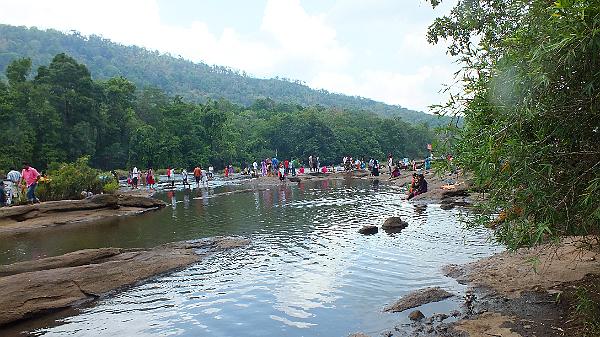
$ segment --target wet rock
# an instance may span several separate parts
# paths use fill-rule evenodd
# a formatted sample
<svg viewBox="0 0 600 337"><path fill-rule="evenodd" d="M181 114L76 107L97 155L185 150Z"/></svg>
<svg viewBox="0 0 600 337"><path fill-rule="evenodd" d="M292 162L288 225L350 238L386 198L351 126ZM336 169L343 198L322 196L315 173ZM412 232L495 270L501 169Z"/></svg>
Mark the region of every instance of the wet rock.
<svg viewBox="0 0 600 337"><path fill-rule="evenodd" d="M445 265L442 269L443 272L445 276L457 279L459 278L465 274L465 270L462 266L454 264L449 264L451 265Z"/></svg>
<svg viewBox="0 0 600 337"><path fill-rule="evenodd" d="M109 292L191 264L200 260L203 256L197 254L195 249L206 247L205 253L238 246L245 241L238 238L216 238L193 244L185 243L163 245L147 250L123 250L115 248L91 249L30 262L17 263L7 266L2 270L5 276L0 278L0 326L51 310L59 309L89 301Z"/></svg>
<svg viewBox="0 0 600 337"><path fill-rule="evenodd" d="M403 229L407 227L408 223L404 221L399 217L389 217L391 218L386 219L382 226L382 229Z"/></svg>
<svg viewBox="0 0 600 337"><path fill-rule="evenodd" d="M443 321L449 317L450 316L444 313L439 313L432 316L433 319L439 322L441 322Z"/></svg>
<svg viewBox="0 0 600 337"><path fill-rule="evenodd" d="M371 336L361 333L356 333L349 335L349 337L369 337Z"/></svg>
<svg viewBox="0 0 600 337"><path fill-rule="evenodd" d="M290 182L294 182L298 183L302 181L301 180L299 177L288 177L288 179Z"/></svg>
<svg viewBox="0 0 600 337"><path fill-rule="evenodd" d="M360 234L369 235L378 233L378 227L373 225L365 225L358 231Z"/></svg>
<svg viewBox="0 0 600 337"><path fill-rule="evenodd" d="M421 305L433 302L437 302L453 296L454 295L438 287L432 288L426 288L414 291L403 297L396 302L389 306L384 309L384 311L389 312L400 312L408 309L417 307Z"/></svg>
<svg viewBox="0 0 600 337"><path fill-rule="evenodd" d="M453 311L449 314L453 317L459 317L461 315L460 311L456 310Z"/></svg>
<svg viewBox="0 0 600 337"><path fill-rule="evenodd" d="M417 310L415 310L411 312L408 317L409 317L410 320L415 321L419 321L426 317L424 315L421 311Z"/></svg>
<svg viewBox="0 0 600 337"><path fill-rule="evenodd" d="M161 200L149 197L138 196L128 195L122 195L118 197L118 205L121 206L131 207L148 208L161 208L166 206L166 203Z"/></svg>
<svg viewBox="0 0 600 337"><path fill-rule="evenodd" d="M102 248L98 249L86 249L70 253L55 257L51 257L35 260L0 266L0 276L5 276L35 271L60 268L73 267L100 262L123 252L123 249L117 248Z"/></svg>

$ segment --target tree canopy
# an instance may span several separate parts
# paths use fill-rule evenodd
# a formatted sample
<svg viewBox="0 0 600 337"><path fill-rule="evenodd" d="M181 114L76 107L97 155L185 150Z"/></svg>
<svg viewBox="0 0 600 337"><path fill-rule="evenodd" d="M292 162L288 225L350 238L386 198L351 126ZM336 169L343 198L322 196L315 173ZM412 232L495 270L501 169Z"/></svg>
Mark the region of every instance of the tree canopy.
<svg viewBox="0 0 600 337"><path fill-rule="evenodd" d="M407 122L415 124L427 123L432 126L447 123L447 119L393 105L389 105L362 97L348 96L321 90L313 90L300 81L282 78L260 79L254 78L241 71L221 66L212 66L202 63L194 63L181 58L138 47L121 45L97 35L84 36L74 31L68 34L54 30L40 30L36 28L17 27L0 24L0 69L4 69L15 58L30 58L34 67L47 64L59 53L67 53L79 62L86 64L94 78L104 80L119 76L126 77L139 88L152 87L158 88L170 95L180 95L189 101L203 103L210 99L217 100L222 98L240 105L250 105L257 99L270 98L279 103L289 103L307 106L320 105L333 108L368 110L385 117L400 117Z"/></svg>
<svg viewBox="0 0 600 337"><path fill-rule="evenodd" d="M218 167L231 164L238 165L273 156L277 153L280 158L298 158L304 161L310 154L319 156L324 164L338 163L344 155L383 158L388 151L398 156L418 157L427 155L426 144L432 141L433 133L426 124L414 126L396 118L384 118L372 112L365 111L278 103L270 99L258 99L248 106L238 105L223 99L200 103L190 102L180 96L170 96L160 89L150 87L140 90L128 79L118 76L105 80L94 80L86 67L67 54L62 53L55 56L48 65L40 65L32 79L32 61L27 58L14 59L6 68L6 82L0 81L0 116L4 122L4 132L0 133L0 171L15 168L25 159L41 170L56 162L73 162L86 155L94 167L102 169L122 168L134 165L141 167L193 167L197 165L212 165Z"/></svg>
<svg viewBox="0 0 600 337"><path fill-rule="evenodd" d="M500 218L494 222L498 239L512 247L535 244L563 235L598 233L600 226L600 2L593 0L560 0L553 2L542 0L460 0L448 16L436 19L429 29L428 38L434 43L447 38L450 42L449 53L458 56L464 68L459 75L464 91L439 109L447 114L464 117L465 127L457 131L453 147L460 165L474 173L477 187L489 191L489 198L483 205L484 221L489 221L500 212ZM440 2L431 0L434 6Z"/></svg>

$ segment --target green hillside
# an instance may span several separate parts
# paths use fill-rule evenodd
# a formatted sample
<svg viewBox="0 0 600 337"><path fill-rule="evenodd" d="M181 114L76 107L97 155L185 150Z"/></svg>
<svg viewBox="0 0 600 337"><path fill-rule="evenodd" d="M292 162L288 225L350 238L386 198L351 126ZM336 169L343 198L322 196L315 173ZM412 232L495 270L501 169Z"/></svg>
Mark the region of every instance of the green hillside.
<svg viewBox="0 0 600 337"><path fill-rule="evenodd" d="M204 102L209 98L224 98L238 104L249 105L259 98L270 98L278 102L312 106L317 105L347 109L367 110L386 117L399 117L410 123L427 123L432 126L443 124L445 120L431 115L397 106L389 105L369 99L333 93L323 90L314 90L299 82L282 79L259 79L248 76L244 73L225 67L190 62L184 59L134 46L124 46L98 36L83 36L76 32L68 34L54 30L40 30L36 28L17 27L6 25L0 25L0 71L3 73L9 63L16 58L23 57L31 58L34 70L40 65L48 64L56 54L66 53L87 66L95 79L106 79L118 76L124 76L136 84L138 88L149 87L158 87L170 95L178 95L195 102Z"/></svg>

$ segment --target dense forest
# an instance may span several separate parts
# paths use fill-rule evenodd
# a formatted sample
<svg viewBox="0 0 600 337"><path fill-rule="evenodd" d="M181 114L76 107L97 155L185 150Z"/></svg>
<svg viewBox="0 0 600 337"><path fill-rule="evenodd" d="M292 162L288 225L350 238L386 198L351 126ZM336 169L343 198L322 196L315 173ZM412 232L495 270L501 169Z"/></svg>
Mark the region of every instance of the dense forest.
<svg viewBox="0 0 600 337"><path fill-rule="evenodd" d="M33 76L32 61L28 58L14 59L6 68L6 81L0 81L0 118L3 122L3 131L0 135L0 171L18 167L23 160L29 161L36 167L43 169L56 162L72 162L83 156L89 156L92 166L103 169L123 168L133 165L141 167L189 167L212 164L219 168L226 164L238 165L277 154L281 158L299 158L305 161L309 155L319 155L323 164L338 162L343 155L383 157L390 151L397 156L419 157L426 155L426 144L432 141L433 134L426 124L416 126L405 122L398 118L384 118L371 112L315 106L305 107L295 104L281 104L269 99L258 99L248 106L239 105L223 99L197 103L188 102L180 96L171 96L156 88L137 89L133 82L120 76L104 80L94 80L88 68L62 52L55 56L48 65L40 65Z"/></svg>
<svg viewBox="0 0 600 337"><path fill-rule="evenodd" d="M428 35L430 42L450 40L449 53L458 56L464 68L459 75L465 91L442 108L447 114L464 116L465 127L455 132L451 149L459 165L473 173L476 186L488 192L486 202L481 204L484 223L501 216L494 222L498 239L512 248L536 244L565 235L599 234L600 229L600 3L596 0L517 0L513 1L495 0L478 1L460 0L448 16L439 18L431 25ZM440 0L429 0L435 7Z"/></svg>
<svg viewBox="0 0 600 337"><path fill-rule="evenodd" d="M49 63L56 54L65 52L87 66L94 78L103 80L119 76L126 77L139 88L150 87L160 88L169 95L179 95L189 101L203 104L209 99L217 100L223 98L236 104L251 105L255 100L269 98L280 103L291 103L306 106L318 105L334 108L368 110L385 117L399 117L408 122L416 124L427 123L434 127L448 122L449 118L443 118L359 97L354 97L312 89L298 81L277 78L271 79L259 79L251 77L243 72L220 66L211 66L201 63L194 63L183 59L133 46L124 46L98 36L83 36L76 32L68 34L54 30L43 30L5 25L0 25L0 69L4 69L15 58L27 57L31 59L34 68Z"/></svg>

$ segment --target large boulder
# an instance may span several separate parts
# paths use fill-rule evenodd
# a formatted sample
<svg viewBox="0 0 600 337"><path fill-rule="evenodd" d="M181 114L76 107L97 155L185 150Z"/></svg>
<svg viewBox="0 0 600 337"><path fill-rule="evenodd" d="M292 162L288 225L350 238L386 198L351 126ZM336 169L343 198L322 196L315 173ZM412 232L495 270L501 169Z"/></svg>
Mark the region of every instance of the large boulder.
<svg viewBox="0 0 600 337"><path fill-rule="evenodd" d="M385 308L384 311L389 312L400 312L409 309L417 307L424 304L441 301L450 297L454 296L454 295L438 287L420 289L419 290L412 292Z"/></svg>
<svg viewBox="0 0 600 337"><path fill-rule="evenodd" d="M389 230L397 230L406 228L408 225L407 221L403 221L400 217L390 217L384 221L383 226L382 224L382 229Z"/></svg>

